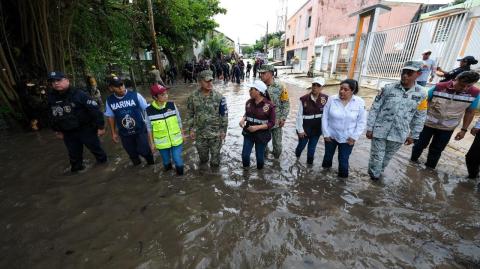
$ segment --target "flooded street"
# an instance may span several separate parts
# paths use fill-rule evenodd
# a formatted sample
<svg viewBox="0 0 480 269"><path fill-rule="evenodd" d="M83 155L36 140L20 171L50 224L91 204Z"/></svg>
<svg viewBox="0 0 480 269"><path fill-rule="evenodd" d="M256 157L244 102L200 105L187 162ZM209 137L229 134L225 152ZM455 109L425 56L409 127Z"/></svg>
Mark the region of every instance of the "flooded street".
<svg viewBox="0 0 480 269"><path fill-rule="evenodd" d="M174 171L163 172L159 155L155 167L132 167L129 159L120 144L113 144L109 134L102 139L109 158L108 164L96 166L92 155L85 150L87 170L78 174L70 174L67 153L62 141L55 139L52 131L46 130L36 133L8 134L2 138L0 170L0 240L2 257L0 268L322 268L480 268L480 193L477 181L466 179L465 152L451 147L445 150L436 171L425 170L423 165L409 163L411 148L404 146L392 160L381 183L371 183L367 171L370 143L363 135L354 147L350 160L350 176L347 181L338 179L336 156L331 170L320 168L324 150L323 141L319 141L313 166L306 166L306 149L298 160L293 152L297 144L295 121L299 97L305 94L306 80L283 77L290 94L291 109L283 134L284 148L279 160L267 157L264 170L258 171L253 163L249 169L242 169L241 154L243 139L238 123L249 95L247 87L216 82L214 87L226 96L229 109L229 126L226 140L222 150L222 161L218 171L198 165L199 160L191 141L187 141L184 148L185 176L176 178ZM198 86L180 84L171 89L169 98L176 102L184 118L186 97ZM375 94L373 90L361 89L360 94L369 106ZM338 86L330 86L324 92L330 95L337 91ZM462 146L469 149L471 139Z"/></svg>

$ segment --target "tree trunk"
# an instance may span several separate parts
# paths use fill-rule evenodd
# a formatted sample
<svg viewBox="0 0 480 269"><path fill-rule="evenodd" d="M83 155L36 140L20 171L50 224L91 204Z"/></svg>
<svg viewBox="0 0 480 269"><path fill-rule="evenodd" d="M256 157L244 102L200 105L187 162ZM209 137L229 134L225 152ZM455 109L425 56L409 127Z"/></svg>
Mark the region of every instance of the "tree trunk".
<svg viewBox="0 0 480 269"><path fill-rule="evenodd" d="M38 42L39 50L37 50L40 54L42 57L43 62L43 66L44 66L46 71L52 71L49 67L47 61L47 59L42 41L41 32L39 27L39 23L40 19L38 18L37 13L35 10L34 6L33 6L35 2L29 2L30 10L31 10L31 14L33 18L33 22L32 23L33 27L31 28L34 28L32 33L35 37L31 39L34 40L38 40L33 42Z"/></svg>
<svg viewBox="0 0 480 269"><path fill-rule="evenodd" d="M47 62L47 71L53 71L55 67L54 66L53 53L50 35L50 32L48 22L48 13L47 4L48 0L41 0L40 7L40 13L39 11L41 21L43 26L43 34L45 41L45 47Z"/></svg>

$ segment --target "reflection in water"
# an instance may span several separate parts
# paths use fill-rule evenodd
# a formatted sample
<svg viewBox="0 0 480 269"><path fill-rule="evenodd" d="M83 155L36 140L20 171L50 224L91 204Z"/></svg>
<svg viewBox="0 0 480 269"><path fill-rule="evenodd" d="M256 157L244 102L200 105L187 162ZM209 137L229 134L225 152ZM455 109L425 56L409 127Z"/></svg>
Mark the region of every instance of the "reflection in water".
<svg viewBox="0 0 480 269"><path fill-rule="evenodd" d="M154 167L132 167L121 146L112 143L109 138L103 138L109 157L109 164L95 167L93 159L87 152L87 171L69 176L65 148L48 131L6 136L1 148L0 223L2 257L0 267L5 268L336 268L391 268L414 267L418 268L480 266L480 196L476 182L463 179L463 156L455 152L445 151L439 171L427 171L421 165L408 163L410 148L404 147L392 161L382 183L371 183L366 172L370 142L360 138L351 156L351 176L346 180L337 179L336 162L331 170L322 170L323 142L319 143L314 166L307 166L305 154L297 160L293 153L297 142L294 119L298 105L296 100L307 91L297 86L299 82L285 77L291 100L290 116L284 129L284 150L280 159L267 158L264 170L243 169L241 163L242 137L238 122L243 113L249 90L241 86L214 84L227 98L229 109L229 130L222 151L222 165L217 171L198 164L198 158L191 141L185 143L185 177L176 177L173 171L164 172L159 164ZM184 103L189 93L195 89L195 85L181 85L171 88L170 96L185 114ZM374 93L365 89L361 94L368 103ZM332 95L338 88L330 86L325 92Z"/></svg>

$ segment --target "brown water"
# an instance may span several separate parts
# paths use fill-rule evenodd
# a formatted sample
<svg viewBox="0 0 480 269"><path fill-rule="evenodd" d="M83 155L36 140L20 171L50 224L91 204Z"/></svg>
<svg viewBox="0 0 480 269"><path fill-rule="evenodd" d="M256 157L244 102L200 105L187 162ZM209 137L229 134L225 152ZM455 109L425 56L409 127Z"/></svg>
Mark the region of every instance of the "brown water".
<svg viewBox="0 0 480 269"><path fill-rule="evenodd" d="M216 88L227 97L229 109L229 130L222 152L222 164L219 171L211 171L208 167L199 167L196 152L189 140L185 145L186 175L178 179L173 172L163 173L160 164L155 167L132 167L121 146L112 143L109 137L103 139L109 158L108 165L96 166L90 153L85 153L88 170L75 175L69 175L67 155L62 142L55 139L50 131L4 136L0 150L0 220L1 268L389 268L478 268L480 264L480 196L478 182L465 179L464 153L448 149L443 155L437 172L425 170L421 165L408 163L410 148L404 146L392 161L381 183L371 183L366 172L370 142L362 137L355 146L350 161L351 171L349 180L339 180L336 176L336 161L332 170L323 170L320 165L323 154L323 141L318 145L315 163L312 167L306 165L306 151L298 161L293 153L297 142L294 125L298 97L306 93L299 80L285 78L292 102L290 116L284 129L284 149L280 160L267 158L264 171L257 171L254 164L248 171L241 167L242 135L238 125L249 91L241 86L216 84ZM171 90L170 95L184 113L186 97L196 86L179 85ZM360 95L370 104L374 92L363 90ZM326 92L332 95L338 87L329 87Z"/></svg>

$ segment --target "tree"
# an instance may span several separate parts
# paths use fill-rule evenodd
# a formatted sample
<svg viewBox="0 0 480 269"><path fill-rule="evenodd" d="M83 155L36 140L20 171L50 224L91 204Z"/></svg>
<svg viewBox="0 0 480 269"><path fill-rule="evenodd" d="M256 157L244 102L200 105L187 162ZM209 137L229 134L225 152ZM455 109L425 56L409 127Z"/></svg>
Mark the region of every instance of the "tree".
<svg viewBox="0 0 480 269"><path fill-rule="evenodd" d="M269 47L276 48L281 47L282 43L283 44L279 38L275 37L273 37L273 38L269 40L268 45Z"/></svg>
<svg viewBox="0 0 480 269"><path fill-rule="evenodd" d="M220 13L226 13L226 10L220 7L219 0L160 0L154 1L155 27L158 31L157 35L159 44L170 61L179 60L186 51L191 48L193 40L201 40L205 38L207 34L215 29L219 25L214 21L213 16Z"/></svg>
<svg viewBox="0 0 480 269"><path fill-rule="evenodd" d="M245 54L252 54L254 51L254 47L252 46L247 46L242 48L242 52Z"/></svg>
<svg viewBox="0 0 480 269"><path fill-rule="evenodd" d="M284 32L282 31L278 31L280 32L270 33L267 36L267 42L269 47L279 47L282 45L281 38ZM260 51L265 52L265 36L263 36L259 39L261 40L256 40L255 44L253 46L254 51ZM274 40L276 41L271 41Z"/></svg>
<svg viewBox="0 0 480 269"><path fill-rule="evenodd" d="M211 58L220 58L220 55L226 55L230 53L234 48L230 46L226 39L224 35L220 33L215 34L215 32L213 32L211 38L207 38L205 48L203 53L206 57Z"/></svg>
<svg viewBox="0 0 480 269"><path fill-rule="evenodd" d="M146 0L124 1L108 0L3 0L0 3L0 62L3 72L0 72L0 113L12 115L22 111L21 103L24 80L44 78L48 71L63 71L70 74L72 83L81 80L88 73L103 78L106 74L106 69L114 64L122 69L131 68L136 64L131 55L139 59L138 51L151 48L152 44L149 36ZM201 40L217 26L212 16L227 11L219 6L219 0L154 0L153 3L157 33L157 42L163 49L169 60L180 59L191 47L194 40Z"/></svg>

